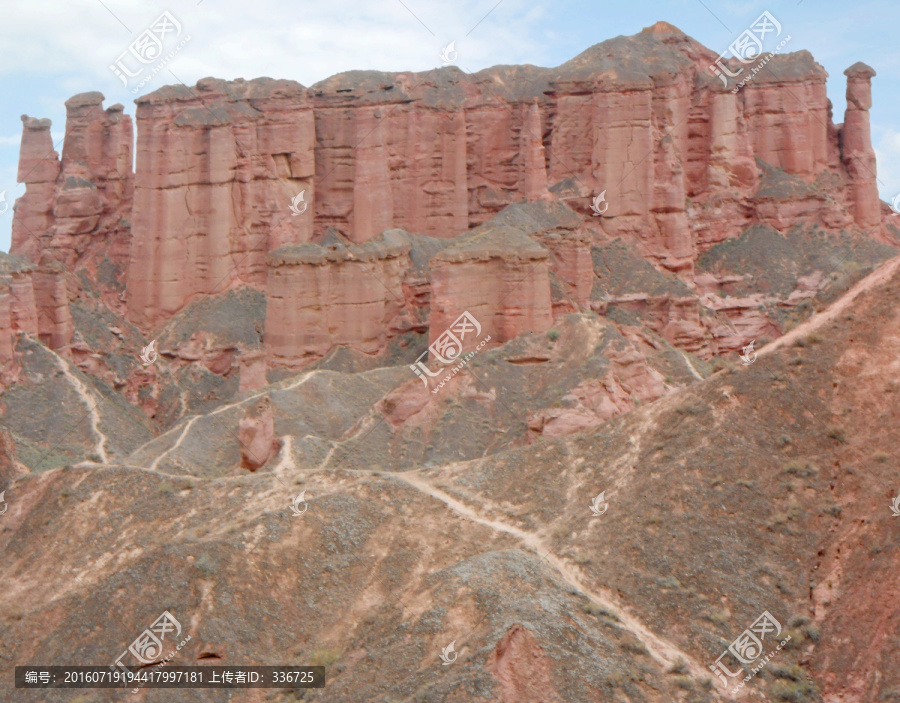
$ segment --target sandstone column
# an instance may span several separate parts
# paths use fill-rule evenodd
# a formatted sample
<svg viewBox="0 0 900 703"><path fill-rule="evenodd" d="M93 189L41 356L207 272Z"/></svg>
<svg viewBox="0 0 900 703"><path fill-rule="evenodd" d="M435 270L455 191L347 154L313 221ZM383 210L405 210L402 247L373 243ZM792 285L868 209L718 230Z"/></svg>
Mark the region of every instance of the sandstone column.
<svg viewBox="0 0 900 703"><path fill-rule="evenodd" d="M876 163L874 150L871 144L869 110L872 104L871 91L871 78L876 75L874 69L861 62L857 62L843 73L848 77L846 94L847 106L842 133L841 145L842 157L847 169L850 180L850 196L855 220L858 226L865 229L877 226L881 222L880 203L876 180Z"/></svg>
<svg viewBox="0 0 900 703"><path fill-rule="evenodd" d="M22 114L23 127L17 181L26 185L26 193L17 201L13 221L10 253L37 262L39 255L39 239L48 233L53 219L52 213L57 179L60 172L59 154L54 150L50 131L51 123L50 119L37 119Z"/></svg>

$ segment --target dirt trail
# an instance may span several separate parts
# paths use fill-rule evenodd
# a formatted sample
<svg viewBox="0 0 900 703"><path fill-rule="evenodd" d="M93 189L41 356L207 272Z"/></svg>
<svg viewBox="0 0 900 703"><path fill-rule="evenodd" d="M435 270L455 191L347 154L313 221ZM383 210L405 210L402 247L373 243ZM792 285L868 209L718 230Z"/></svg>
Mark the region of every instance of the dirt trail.
<svg viewBox="0 0 900 703"><path fill-rule="evenodd" d="M679 351L684 360L688 369L693 376L700 381L704 380L704 378L696 369L693 365L690 359L684 351Z"/></svg>
<svg viewBox="0 0 900 703"><path fill-rule="evenodd" d="M184 426L178 440L170 447L156 457L149 467L151 470L155 470L161 460L162 460L181 445L192 426L201 416L192 416Z"/></svg>
<svg viewBox="0 0 900 703"><path fill-rule="evenodd" d="M70 369L67 361L57 354L53 354L60 368L82 400L88 407L93 432L97 437L97 442L94 453L99 457L99 461L104 464L108 462L108 456L106 450L107 438L100 429L100 415L97 409L100 401L93 403L93 398L85 385Z"/></svg>
<svg viewBox="0 0 900 703"><path fill-rule="evenodd" d="M858 296L862 293L885 284L895 275L900 267L900 255L887 261L869 275L859 281L853 286L841 297L820 313L816 314L773 342L758 350L758 355L766 355L780 348L791 344L817 330L827 323L832 321L849 308Z"/></svg>
<svg viewBox="0 0 900 703"><path fill-rule="evenodd" d="M566 582L593 602L615 615L619 620L623 628L629 631L643 643L652 657L664 667L672 666L680 659L684 661L698 680L710 679L708 671L692 660L690 656L671 643L654 634L636 618L616 603L611 593L604 591L591 591L582 581L575 569L553 554L538 536L498 520L482 517L473 509L432 485L423 477L412 472L386 474L406 483L415 489L445 504L456 513L477 523L517 538L527 547L548 561Z"/></svg>

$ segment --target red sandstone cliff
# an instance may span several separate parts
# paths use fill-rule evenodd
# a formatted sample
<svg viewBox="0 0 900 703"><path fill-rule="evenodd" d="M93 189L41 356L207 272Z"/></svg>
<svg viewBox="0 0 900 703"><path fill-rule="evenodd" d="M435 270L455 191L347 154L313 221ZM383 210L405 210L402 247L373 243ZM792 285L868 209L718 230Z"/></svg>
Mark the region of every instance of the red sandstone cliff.
<svg viewBox="0 0 900 703"><path fill-rule="evenodd" d="M703 253L761 223L785 235L792 227L815 225L833 231L854 227L885 242L868 121L873 70L861 63L847 70L848 109L844 125L833 125L825 89L826 73L806 51L775 56L751 83L732 92L707 70L715 55L669 24L659 23L637 35L604 41L556 68L493 67L469 77L454 67L427 73L347 72L307 88L291 80L200 80L195 88L168 86L137 100L137 169L131 173L132 123L117 104L104 111L100 93L79 94L67 102L66 136L61 159L53 152L48 121L24 117L19 179L27 185L15 211L12 252L36 264L46 250L68 271L84 267L97 279L100 261L111 262L113 283L99 286L105 303L149 333L161 327L193 300L246 285L267 292L266 346L271 363L295 367L344 344L372 354L425 313L433 341L465 309L484 318L493 344L547 328L559 313L624 303L652 316L654 329L678 345L707 356L742 345L750 334L777 333L781 328L762 312L763 299L712 300L701 296L723 291L714 275L696 270ZM597 299L591 249L619 237L658 270L675 273L686 287L680 296L629 290ZM37 270L34 289L41 334L58 346L71 336L59 269L56 280ZM356 249L392 228L439 239L466 238L416 266L397 248ZM583 217L560 213L512 232L504 219L514 203L563 200ZM591 198L605 192L603 217L593 217ZM317 248L330 237L346 242L352 249ZM704 309L728 318L727 325L704 318Z"/></svg>

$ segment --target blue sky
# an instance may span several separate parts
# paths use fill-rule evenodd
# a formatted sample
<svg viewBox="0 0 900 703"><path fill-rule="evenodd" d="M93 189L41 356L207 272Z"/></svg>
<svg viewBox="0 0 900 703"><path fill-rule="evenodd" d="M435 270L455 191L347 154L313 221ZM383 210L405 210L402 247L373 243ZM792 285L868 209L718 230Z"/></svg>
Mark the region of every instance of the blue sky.
<svg viewBox="0 0 900 703"><path fill-rule="evenodd" d="M879 191L886 201L900 193L900 42L896 41L900 7L895 0L858 0L852 4L830 0L747 1L701 0L643 0L639 2L587 2L580 0L342 0L199 0L4 0L4 36L0 52L0 191L9 205L25 190L16 177L22 114L53 119L52 137L61 151L66 98L83 91L100 90L107 98L105 105L122 102L128 114L134 115L133 95L108 68L139 34L166 10L182 24L181 38L191 37L166 68L136 94L147 93L179 80L191 85L204 76L227 78L267 76L294 79L308 86L338 71L355 69L426 70L440 65L440 49L455 40L458 67L473 72L495 64L527 63L555 67L595 43L621 34L630 35L662 19L720 53L765 10L769 11L791 37L787 50L808 49L829 73L829 88L836 123L843 121L845 82L843 70L857 61L865 61L878 71L873 83L872 135L878 158ZM12 209L0 202L0 250L8 251Z"/></svg>

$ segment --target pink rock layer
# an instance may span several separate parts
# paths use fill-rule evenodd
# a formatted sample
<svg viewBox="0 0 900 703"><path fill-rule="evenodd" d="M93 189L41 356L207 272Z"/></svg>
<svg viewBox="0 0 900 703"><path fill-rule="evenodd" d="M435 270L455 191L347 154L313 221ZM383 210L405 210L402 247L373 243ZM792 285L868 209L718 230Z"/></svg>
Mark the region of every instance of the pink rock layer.
<svg viewBox="0 0 900 703"><path fill-rule="evenodd" d="M194 298L250 285L267 291L266 345L276 363L296 365L342 343L373 353L398 329L410 329L409 311L428 300L432 342L465 310L480 318L495 345L528 331L546 331L554 314L587 305L591 287L590 236L542 236L543 247L511 246L497 227L474 248L454 245L433 260L430 281L408 276L408 256L374 249L361 259L303 249L332 234L360 246L393 228L448 239L479 226L514 202L563 199L608 235L629 240L654 266L677 273L691 287L698 255L760 221L782 230L814 219L826 226L878 230L882 221L869 128L872 69L860 63L847 70L848 107L844 125L833 125L825 89L826 73L806 51L776 56L744 87L725 86L708 70L716 55L666 22L637 34L600 43L557 68L493 67L469 77L453 67L425 73L348 72L307 87L287 80L200 80L195 87L169 86L138 99L136 170L131 172L132 122L117 104L103 111L101 93L84 93L69 100L62 158L53 151L49 121L24 117L19 179L27 188L14 213L12 252L36 263L47 250L69 270L107 258L124 270L125 293L105 296L144 331L160 328ZM661 333L690 349L706 350L696 299L658 301ZM70 334L60 285L37 271L35 297L42 335L57 346ZM785 204L775 194L759 198L759 160L817 188ZM592 200L602 193L602 217L593 218ZM259 384L259 368L247 372L248 384ZM551 281L561 280L563 295L551 292Z"/></svg>

